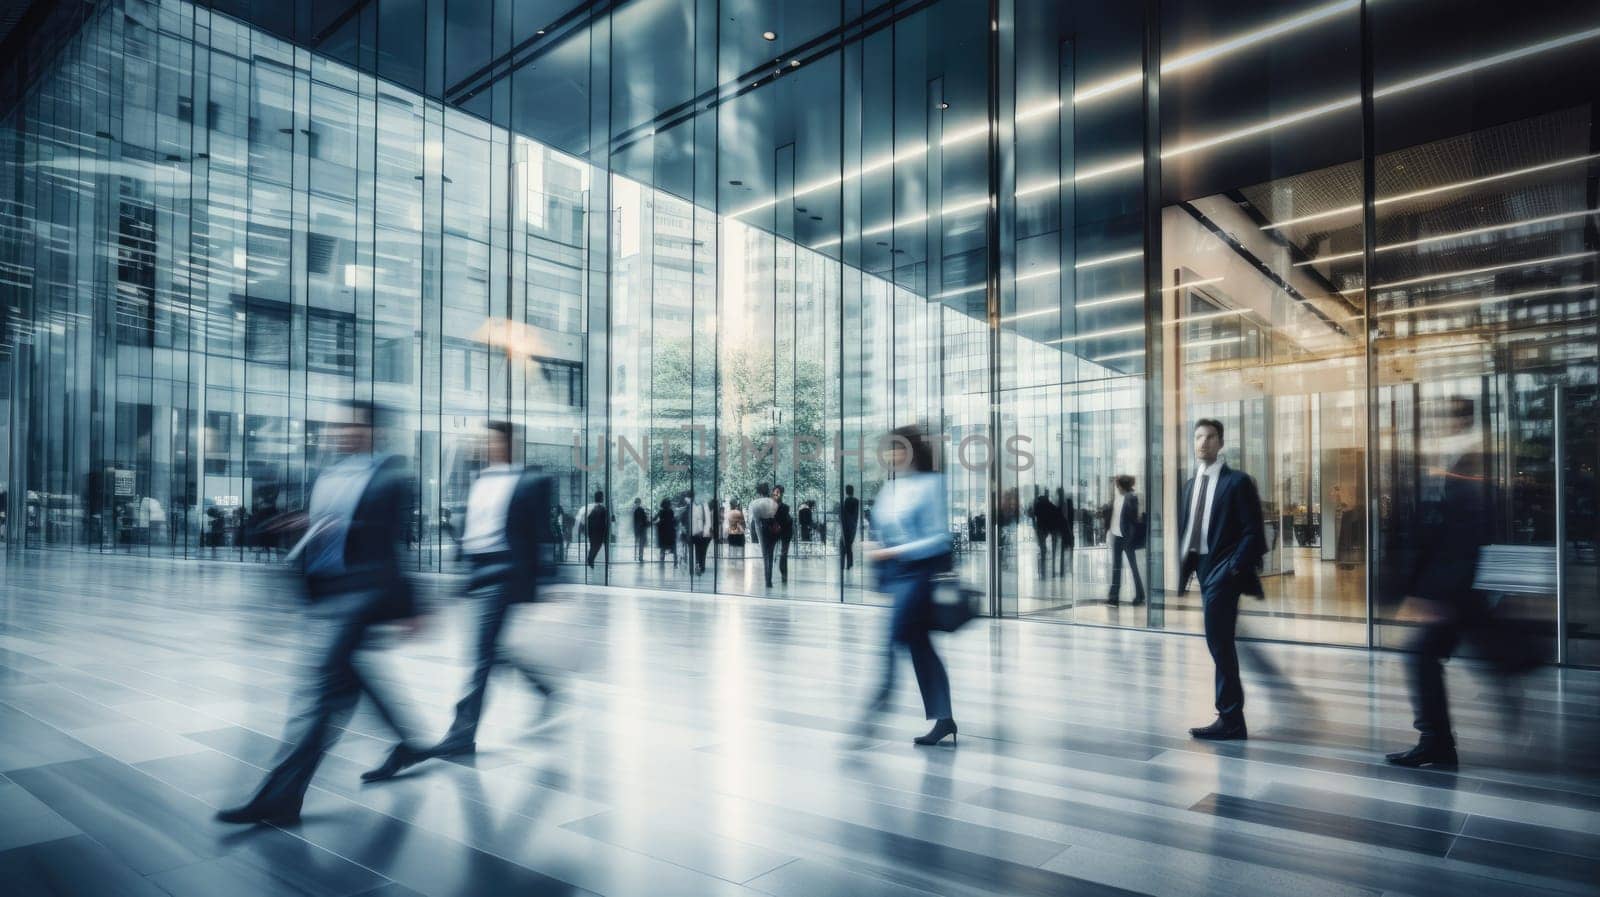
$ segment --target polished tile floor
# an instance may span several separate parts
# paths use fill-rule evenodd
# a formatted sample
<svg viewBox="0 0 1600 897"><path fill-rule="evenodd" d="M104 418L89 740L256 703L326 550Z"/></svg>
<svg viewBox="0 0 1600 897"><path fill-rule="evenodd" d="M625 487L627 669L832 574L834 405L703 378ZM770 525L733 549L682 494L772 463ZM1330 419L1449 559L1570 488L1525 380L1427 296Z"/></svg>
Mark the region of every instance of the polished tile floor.
<svg viewBox="0 0 1600 897"><path fill-rule="evenodd" d="M495 680L475 762L426 764L387 784L362 786L357 777L386 751L382 727L363 710L321 768L300 825L243 829L213 823L214 809L243 798L274 754L302 659L291 581L258 566L19 552L0 566L0 890L4 895L682 895L1435 895L1600 893L1600 673L1545 669L1508 688L1471 663L1450 667L1464 767L1458 773L1388 768L1380 754L1409 742L1409 715L1399 655L1273 644L1252 647L1245 658L1252 740L1244 744L1196 744L1182 730L1209 720L1210 665L1201 639L1186 635L983 620L940 643L952 670L960 744L920 750L908 740L924 726L910 674L867 750L849 751L846 734L880 666L881 608L614 589L575 591L559 603L519 609L511 645L566 676L577 710L541 728L539 701L509 674ZM442 732L463 676L464 610L449 598L452 578L429 579L438 610L420 635L394 641L379 667L426 732Z"/></svg>

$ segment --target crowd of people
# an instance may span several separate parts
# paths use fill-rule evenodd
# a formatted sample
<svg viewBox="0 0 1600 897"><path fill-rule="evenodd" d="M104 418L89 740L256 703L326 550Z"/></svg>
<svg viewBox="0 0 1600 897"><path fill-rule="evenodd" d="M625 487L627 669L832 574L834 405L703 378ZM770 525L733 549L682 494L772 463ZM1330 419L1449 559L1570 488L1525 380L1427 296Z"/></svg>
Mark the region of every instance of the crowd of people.
<svg viewBox="0 0 1600 897"><path fill-rule="evenodd" d="M415 488L402 458L378 451L378 408L352 402L347 419L333 433L339 456L318 475L288 558L302 572L313 661L286 732L284 753L247 802L217 814L225 823L284 822L296 820L312 777L364 693L396 736L386 760L361 778L379 782L421 762L473 753L491 670L498 664L514 665L555 715L566 698L559 678L501 650L507 622L515 605L538 600L567 553L571 520L557 503L555 481L515 462L520 441L510 423L491 422L484 435L486 465L471 484L458 547L469 573L462 596L472 608L471 671L448 731L430 743L400 714L381 681L363 669L362 650L374 628L393 623L412 627L422 611L403 559ZM1473 559L1486 543L1492 502L1484 460L1471 442L1471 408L1457 403L1448 410L1437 465L1429 469L1399 570L1407 597L1427 609L1410 665L1419 743L1387 758L1402 766L1453 766L1458 763L1440 663L1466 636L1496 631L1495 611L1476 584ZM863 545L879 590L892 599L879 682L856 727L856 744L869 742L892 702L899 654L908 655L931 729L913 741L926 747L957 738L951 682L934 645L933 632L952 629L937 594L955 566L945 480L926 435L914 426L890 433L889 473L875 500L872 541ZM1177 495L1178 593L1197 585L1203 605L1205 643L1213 662L1215 720L1189 730L1192 738L1219 741L1248 739L1244 690L1236 641L1241 596L1263 594L1259 570L1268 545L1255 481L1224 461L1225 425L1207 417L1193 427L1194 470ZM652 513L637 499L629 516L640 561L652 529L659 556L703 570L709 541L721 537L735 547L748 535L759 544L766 582L788 577L788 553L797 526L781 485L760 484L751 503L662 499ZM1143 540L1144 519L1132 477L1119 476L1108 523L1114 565L1130 559ZM1061 541L1070 556L1072 503L1058 491L1055 501L1039 493L1030 512L1053 569ZM602 491L577 515L589 544L585 559L590 564L607 543L613 523ZM851 564L860 504L847 488L841 520L842 563ZM811 502L798 522L802 536L820 534ZM1504 668L1526 666L1529 654L1506 652ZM1137 564L1132 564L1136 603L1146 600Z"/></svg>

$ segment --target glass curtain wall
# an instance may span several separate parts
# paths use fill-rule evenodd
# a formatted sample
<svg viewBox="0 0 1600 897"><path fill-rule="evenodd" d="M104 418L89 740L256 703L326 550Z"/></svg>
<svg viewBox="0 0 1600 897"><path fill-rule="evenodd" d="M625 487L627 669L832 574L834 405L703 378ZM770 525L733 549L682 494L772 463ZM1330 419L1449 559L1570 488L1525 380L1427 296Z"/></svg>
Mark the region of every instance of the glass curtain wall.
<svg viewBox="0 0 1600 897"><path fill-rule="evenodd" d="M1429 471L1479 455L1495 540L1527 574L1501 598L1544 634L1550 657L1595 664L1597 494L1597 88L1584 63L1600 45L1600 13L1568 3L1377 4L1351 0L776 4L739 0L636 0L568 13L501 0L403 0L317 5L309 23L274 19L268 4L234 4L253 24L178 0L105 0L8 118L0 147L0 391L4 535L33 547L267 562L284 550L264 521L304 506L342 400L370 397L392 413L390 445L416 473L415 564L433 570L450 564L489 418L522 424L524 459L558 476L565 557L589 582L825 601L880 602L861 556L882 482L878 439L897 425L923 424L940 447L959 568L1002 616L1198 632L1198 595L1176 595L1177 493L1192 470L1189 431L1200 416L1225 422L1227 460L1257 480L1269 535L1265 601L1244 604L1247 635L1334 644L1402 645L1418 615L1405 596L1404 535L1425 510ZM783 485L794 533L776 547L772 587L748 522L742 546L727 531L764 485ZM1131 477L1149 538L1130 558L1110 551L1118 477Z"/></svg>

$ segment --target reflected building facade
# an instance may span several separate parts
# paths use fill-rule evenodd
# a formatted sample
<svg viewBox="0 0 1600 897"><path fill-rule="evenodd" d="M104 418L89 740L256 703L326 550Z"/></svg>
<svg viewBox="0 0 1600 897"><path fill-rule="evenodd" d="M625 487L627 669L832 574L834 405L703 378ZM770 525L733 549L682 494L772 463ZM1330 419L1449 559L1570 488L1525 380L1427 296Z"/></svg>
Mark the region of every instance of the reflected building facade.
<svg viewBox="0 0 1600 897"><path fill-rule="evenodd" d="M868 540L879 434L921 420L942 438L960 567L998 615L1199 632L1198 595L1176 596L1176 492L1192 467L1188 433L1202 416L1227 424L1226 459L1257 480L1269 528L1265 602L1244 607L1246 635L1333 644L1397 646L1414 623L1389 564L1429 463L1429 403L1470 398L1477 447L1494 460L1496 542L1532 549L1536 585L1510 597L1550 624L1550 659L1600 664L1596 592L1600 90L1588 61L1600 47L1600 12L1572 2L1489 3L1235 2L756 3L652 0L568 7L489 0L259 3L103 0L9 65L0 195L5 532L7 546L267 561L280 550L260 523L303 506L339 401L371 397L395 412L419 486L414 561L425 570L447 564L480 454L472 435L488 417L525 424L525 458L561 475L562 527L577 546L580 511L600 489L619 525L590 582L877 603L864 567L842 570L837 545L845 486L861 497ZM706 572L634 558L629 509L708 500L750 502L759 481L778 482L822 524L792 548L790 584L767 591L757 550L714 544ZM1147 606L1107 606L1113 478L1132 474L1148 511ZM491 320L516 324L516 346L496 344ZM1065 521L1052 546L1039 496Z"/></svg>

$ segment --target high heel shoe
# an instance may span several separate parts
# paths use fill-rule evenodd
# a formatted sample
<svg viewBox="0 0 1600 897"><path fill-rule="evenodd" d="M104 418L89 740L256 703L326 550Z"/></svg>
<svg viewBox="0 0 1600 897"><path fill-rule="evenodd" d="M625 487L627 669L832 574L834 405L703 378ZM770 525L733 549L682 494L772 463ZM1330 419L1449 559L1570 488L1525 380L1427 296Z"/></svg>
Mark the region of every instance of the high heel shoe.
<svg viewBox="0 0 1600 897"><path fill-rule="evenodd" d="M927 734L914 738L914 744L925 746L936 745L947 735L951 737L953 745L956 741L957 727L953 719L939 719Z"/></svg>

